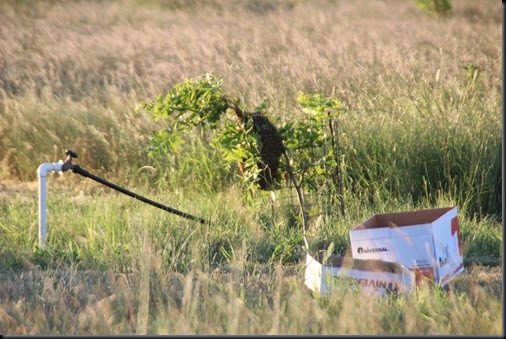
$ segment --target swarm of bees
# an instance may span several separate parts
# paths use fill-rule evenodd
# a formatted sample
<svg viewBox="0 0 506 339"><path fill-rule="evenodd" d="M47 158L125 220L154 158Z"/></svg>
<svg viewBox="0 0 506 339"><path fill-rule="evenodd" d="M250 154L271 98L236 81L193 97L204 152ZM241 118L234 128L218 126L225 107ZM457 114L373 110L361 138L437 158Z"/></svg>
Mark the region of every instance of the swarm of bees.
<svg viewBox="0 0 506 339"><path fill-rule="evenodd" d="M262 190L272 190L278 188L278 182L280 158L285 150L282 138L278 130L266 116L260 112L244 112L237 107L234 108L234 109L238 118L241 123L246 124L251 118L253 125L253 131L257 136L260 142L259 149L261 161L257 165L260 170L259 179L259 185ZM243 166L240 166L241 173L244 169Z"/></svg>

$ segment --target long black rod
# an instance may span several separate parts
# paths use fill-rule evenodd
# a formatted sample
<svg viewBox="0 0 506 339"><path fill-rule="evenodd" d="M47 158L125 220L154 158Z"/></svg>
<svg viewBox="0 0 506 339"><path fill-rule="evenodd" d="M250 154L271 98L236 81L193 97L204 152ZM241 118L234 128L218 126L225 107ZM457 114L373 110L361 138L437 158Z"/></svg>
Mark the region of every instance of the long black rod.
<svg viewBox="0 0 506 339"><path fill-rule="evenodd" d="M89 178L100 183L118 191L141 201L169 212L188 219L192 220L197 221L204 224L209 222L206 220L172 208L147 198L136 193L130 191L93 174L77 165L72 165L72 171L81 175Z"/></svg>

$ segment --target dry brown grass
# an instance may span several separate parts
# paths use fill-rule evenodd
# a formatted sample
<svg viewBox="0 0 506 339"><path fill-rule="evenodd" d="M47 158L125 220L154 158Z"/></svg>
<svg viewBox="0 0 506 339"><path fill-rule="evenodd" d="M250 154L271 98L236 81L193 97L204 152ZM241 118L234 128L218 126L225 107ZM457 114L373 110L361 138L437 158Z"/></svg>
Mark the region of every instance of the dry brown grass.
<svg viewBox="0 0 506 339"><path fill-rule="evenodd" d="M450 122L466 112L479 113L490 126L500 126L500 87L501 27L500 4L495 1L458 1L450 18L438 19L421 13L412 1L275 1L212 1L200 7L191 2L145 0L122 3L97 1L26 3L22 1L1 2L0 8L0 179L35 180L34 168L42 161L57 160L65 147L78 149L89 168L125 174L125 167L133 168L132 172L147 164L146 147L149 135L156 128L147 115L133 112L139 101L153 98L178 81L210 71L223 75L227 91L242 98L252 108L264 97L270 100L272 114L282 117L297 115L294 105L296 92L316 90L331 94L334 90L347 107L359 112L349 122L350 133L354 133L354 124L382 124L375 117L382 112L390 112L396 119L406 114L417 114L421 98L434 95ZM469 63L478 66L483 82L479 95L467 100L463 67ZM477 106L483 112L474 112Z"/></svg>
<svg viewBox="0 0 506 339"><path fill-rule="evenodd" d="M106 96L111 87L122 93L132 95L139 100L155 96L174 82L209 71L223 74L230 89L255 105L262 96L269 97L279 110L293 101L293 94L300 89L315 89L329 92L334 88L352 103L378 89L374 80L381 75L385 80L394 75L400 80L423 82L433 80L439 68L441 80L453 77L468 61L476 64L485 73L490 74L491 85L499 86L501 25L500 4L495 1L457 1L451 18L440 20L421 14L413 2L393 1L363 1L353 2L320 0L311 2L293 1L270 6L268 1L242 2L263 4L265 11L252 10L250 6L239 6L235 1L219 1L221 10L206 6L177 11L160 9L149 5L157 1L138 2L136 6L121 5L117 2L59 2L22 7L3 3L0 12L1 29L0 60L2 67L1 81L4 95L17 95L24 93L55 96L90 103ZM406 94L400 81L389 84L397 95Z"/></svg>
<svg viewBox="0 0 506 339"><path fill-rule="evenodd" d="M467 137L461 154L484 150L473 162L493 168L501 127L501 4L497 1L455 0L452 16L438 19L419 12L414 1L258 0L215 0L203 3L192 1L133 0L127 1L0 2L0 182L1 207L10 211L3 229L17 229L9 235L9 246L33 247L25 234L34 229L34 205L22 205L14 195L34 200L31 184L12 184L12 180L33 181L38 163L60 159L64 147L78 150L80 163L119 182L138 183L138 169L149 162L145 150L151 132L158 127L147 115L134 110L139 101L152 98L182 79L212 71L223 76L226 89L253 108L264 97L270 100L272 114L284 118L299 114L293 107L297 90L333 92L356 114L342 124L351 141L368 132L373 142L376 130L396 140L398 130L424 132L426 126L451 126L440 133L454 130ZM313 298L302 285L300 265L292 272L275 272L272 267L251 272L239 268L206 272L194 270L185 275L167 271L158 257L145 256L146 262L128 262L133 273L84 271L68 266L56 271L34 268L0 273L0 333L25 334L201 333L282 334L502 334L502 269L469 268L448 293L423 288L411 298L377 300L339 293L328 299ZM111 218L108 236L119 239L112 250L96 239L82 239L96 245L93 255L116 256L116 251L132 241L132 235L124 235L122 215L117 213L115 201L94 197L83 203L88 207L85 221L76 205L59 205L69 219L80 219L79 234L86 234L97 209L88 203L103 204L104 225ZM463 67L469 63L479 67L480 84L471 90ZM185 189L189 182L205 183L206 171L200 177L180 174ZM257 216L244 209L239 212L253 226L258 227ZM203 236L188 245L201 247L209 240ZM71 235L76 225L70 222L61 228ZM204 210L205 195L192 208ZM499 224L486 225L495 238ZM103 238L102 229L93 234L94 238ZM494 186L497 178L482 180ZM476 180L487 176L476 170ZM234 222L226 227L240 228ZM469 186L484 187L471 181Z"/></svg>
<svg viewBox="0 0 506 339"><path fill-rule="evenodd" d="M91 334L321 334L468 334L501 334L501 314L502 274L499 269L471 268L468 274L457 279L450 291L444 292L421 288L411 296L386 299L337 291L332 297L319 298L312 296L297 277L301 272L278 269L273 272L251 274L237 269L205 273L194 270L186 275L164 272L150 265L144 274L140 270L130 274L119 274L111 272L77 271L72 269L20 272L4 272L0 278L0 330L11 335L28 334L58 334L62 335ZM151 270L150 279L144 276Z"/></svg>

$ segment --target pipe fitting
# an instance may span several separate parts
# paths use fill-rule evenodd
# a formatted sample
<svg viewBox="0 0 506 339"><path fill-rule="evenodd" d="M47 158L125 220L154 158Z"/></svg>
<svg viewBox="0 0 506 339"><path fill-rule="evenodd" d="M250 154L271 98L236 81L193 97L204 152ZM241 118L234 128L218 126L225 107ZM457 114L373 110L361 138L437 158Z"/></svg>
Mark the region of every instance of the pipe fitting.
<svg viewBox="0 0 506 339"><path fill-rule="evenodd" d="M63 173L62 171L63 161L61 160L56 163L43 163L39 166L37 170L39 189L39 205L38 203L39 211L39 247L44 248L47 242L46 209L46 177L48 172L56 171L61 174Z"/></svg>
<svg viewBox="0 0 506 339"><path fill-rule="evenodd" d="M55 171L61 171L62 169L63 162L61 159L59 162L55 163L43 163L38 167L37 171L37 175L40 177L46 177L48 172Z"/></svg>

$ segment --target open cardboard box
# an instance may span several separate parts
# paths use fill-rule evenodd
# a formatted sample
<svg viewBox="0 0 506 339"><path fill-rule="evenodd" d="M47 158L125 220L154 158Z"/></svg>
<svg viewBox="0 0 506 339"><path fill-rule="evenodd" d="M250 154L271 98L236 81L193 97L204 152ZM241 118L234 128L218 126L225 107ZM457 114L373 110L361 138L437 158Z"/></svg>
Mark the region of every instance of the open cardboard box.
<svg viewBox="0 0 506 339"><path fill-rule="evenodd" d="M417 283L426 278L442 286L446 284L463 271L463 257L457 212L456 207L430 209L407 212L376 214L350 231L352 255L353 259L373 259L398 263L415 272Z"/></svg>
<svg viewBox="0 0 506 339"><path fill-rule="evenodd" d="M306 254L305 285L310 289L321 294L326 294L337 288L360 288L363 292L382 295L393 292L400 293L409 293L415 288L415 274L400 264L376 260L362 260L332 255L324 259L324 252L317 252Z"/></svg>

